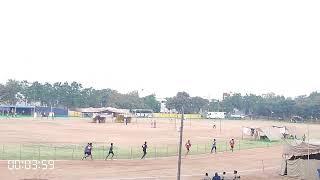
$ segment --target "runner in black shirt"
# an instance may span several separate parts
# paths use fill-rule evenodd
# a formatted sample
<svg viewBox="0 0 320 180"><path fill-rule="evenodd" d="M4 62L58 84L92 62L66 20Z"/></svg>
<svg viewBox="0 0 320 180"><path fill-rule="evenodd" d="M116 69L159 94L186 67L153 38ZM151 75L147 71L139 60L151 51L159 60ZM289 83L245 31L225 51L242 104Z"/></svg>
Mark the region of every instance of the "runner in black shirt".
<svg viewBox="0 0 320 180"><path fill-rule="evenodd" d="M147 153L147 142L146 142L142 145L143 153L143 157L142 155L141 159L145 158L145 157Z"/></svg>
<svg viewBox="0 0 320 180"><path fill-rule="evenodd" d="M106 158L104 159L107 160L107 158L108 158L110 154L112 154L111 158L112 160L114 155L113 148L113 143L111 143L111 145L109 149L109 152Z"/></svg>

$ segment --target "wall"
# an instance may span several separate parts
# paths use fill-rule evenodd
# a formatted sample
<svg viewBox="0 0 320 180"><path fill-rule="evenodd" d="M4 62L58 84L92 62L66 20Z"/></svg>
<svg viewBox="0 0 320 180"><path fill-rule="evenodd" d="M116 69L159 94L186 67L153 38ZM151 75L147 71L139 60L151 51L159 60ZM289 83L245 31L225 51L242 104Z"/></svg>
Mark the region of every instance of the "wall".
<svg viewBox="0 0 320 180"><path fill-rule="evenodd" d="M181 118L181 114L176 114L160 113L153 113L153 117L158 118ZM183 116L187 119L200 119L201 117L201 115L199 114L186 114Z"/></svg>
<svg viewBox="0 0 320 180"><path fill-rule="evenodd" d="M70 111L69 109L68 113L68 117L81 117L82 113L80 112L74 111Z"/></svg>

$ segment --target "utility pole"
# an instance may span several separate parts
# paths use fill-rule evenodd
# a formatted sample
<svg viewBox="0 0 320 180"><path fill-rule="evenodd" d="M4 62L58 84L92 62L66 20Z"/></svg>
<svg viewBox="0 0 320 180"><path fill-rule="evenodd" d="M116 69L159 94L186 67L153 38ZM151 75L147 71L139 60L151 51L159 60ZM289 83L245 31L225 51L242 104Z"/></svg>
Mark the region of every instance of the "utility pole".
<svg viewBox="0 0 320 180"><path fill-rule="evenodd" d="M222 126L221 123L222 123L221 120L222 121L220 117L220 133L221 135L221 130L222 132L221 127Z"/></svg>
<svg viewBox="0 0 320 180"><path fill-rule="evenodd" d="M178 169L177 176L177 180L180 180L181 170L181 159L182 149L182 145L183 129L184 113L184 109L182 106L182 115L181 119L180 132L179 146L179 150L178 163Z"/></svg>
<svg viewBox="0 0 320 180"><path fill-rule="evenodd" d="M308 143L308 153L307 160L308 158L307 165L307 174L309 177L310 171L310 139L309 135L310 137L309 126L309 122L307 125L307 129Z"/></svg>

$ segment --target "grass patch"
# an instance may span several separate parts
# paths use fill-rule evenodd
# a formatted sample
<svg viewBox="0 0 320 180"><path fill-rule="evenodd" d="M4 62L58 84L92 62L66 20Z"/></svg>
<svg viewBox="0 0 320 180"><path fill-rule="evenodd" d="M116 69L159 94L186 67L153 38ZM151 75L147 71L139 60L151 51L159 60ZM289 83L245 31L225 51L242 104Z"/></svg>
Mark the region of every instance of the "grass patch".
<svg viewBox="0 0 320 180"><path fill-rule="evenodd" d="M0 159L3 160L71 160L77 160L81 159L84 153L84 147L80 145L55 145L39 144L25 145L15 144L13 145L0 145ZM281 145L282 141L270 141L272 142L265 141L243 140L236 140L234 151L247 149L258 148L267 148L272 146ZM173 145L153 147L155 146L149 146L148 149L147 158L157 158L174 156L178 156L178 146ZM119 159L140 159L142 155L142 147L114 147L114 151L115 155L114 158ZM211 142L206 144L193 144L190 150L190 155L205 154L210 153L211 149ZM104 159L107 155L109 146L95 146L92 153L94 159ZM217 141L217 152L226 152L231 151L229 145L229 141ZM183 145L183 155L187 152Z"/></svg>

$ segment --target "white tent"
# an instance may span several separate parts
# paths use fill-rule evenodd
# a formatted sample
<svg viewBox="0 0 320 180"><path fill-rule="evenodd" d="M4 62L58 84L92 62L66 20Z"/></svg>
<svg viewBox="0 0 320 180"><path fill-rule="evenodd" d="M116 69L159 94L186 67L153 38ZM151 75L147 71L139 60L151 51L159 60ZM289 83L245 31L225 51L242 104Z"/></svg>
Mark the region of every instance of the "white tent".
<svg viewBox="0 0 320 180"><path fill-rule="evenodd" d="M282 163L281 170L281 175L285 175L291 177L308 180L319 180L320 172L318 172L320 168L320 141L310 141L309 144L304 142L300 142L292 144L289 144L289 143L285 146L283 154L284 160Z"/></svg>
<svg viewBox="0 0 320 180"><path fill-rule="evenodd" d="M256 139L265 137L271 141L277 141L281 140L284 136L284 134L288 134L288 131L286 127L270 126L266 126L268 127L242 127L242 131L243 135L248 136L254 137Z"/></svg>

